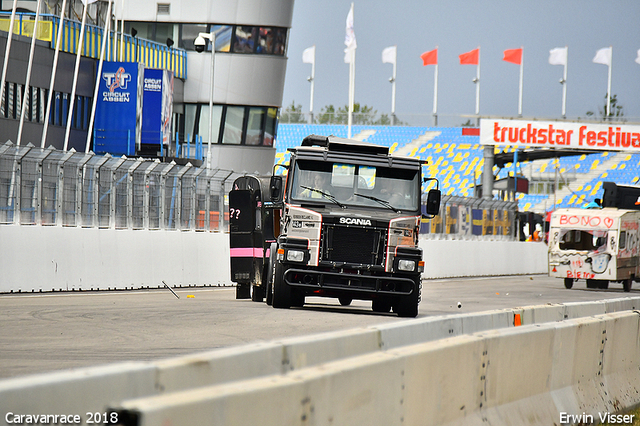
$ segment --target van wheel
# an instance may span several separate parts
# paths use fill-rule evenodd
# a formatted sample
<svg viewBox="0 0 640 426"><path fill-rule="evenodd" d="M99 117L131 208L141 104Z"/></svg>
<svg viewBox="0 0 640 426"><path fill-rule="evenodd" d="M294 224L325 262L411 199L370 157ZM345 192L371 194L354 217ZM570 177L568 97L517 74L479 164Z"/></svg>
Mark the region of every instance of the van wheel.
<svg viewBox="0 0 640 426"><path fill-rule="evenodd" d="M599 287L598 282L598 280L588 279L586 281L586 287L590 289L596 289Z"/></svg>
<svg viewBox="0 0 640 426"><path fill-rule="evenodd" d="M632 279L630 278L628 279L623 281L623 286L624 292L629 292L631 291L632 283Z"/></svg>
<svg viewBox="0 0 640 426"><path fill-rule="evenodd" d="M284 282L284 266L278 261L275 262L275 270L273 280L273 296L272 303L274 308L288 309L292 306L291 288Z"/></svg>
<svg viewBox="0 0 640 426"><path fill-rule="evenodd" d="M340 305L345 306L349 306L352 302L353 299L348 297L340 297L338 298Z"/></svg>
<svg viewBox="0 0 640 426"><path fill-rule="evenodd" d="M566 289L571 289L573 286L574 280L570 278L564 278L564 285Z"/></svg>

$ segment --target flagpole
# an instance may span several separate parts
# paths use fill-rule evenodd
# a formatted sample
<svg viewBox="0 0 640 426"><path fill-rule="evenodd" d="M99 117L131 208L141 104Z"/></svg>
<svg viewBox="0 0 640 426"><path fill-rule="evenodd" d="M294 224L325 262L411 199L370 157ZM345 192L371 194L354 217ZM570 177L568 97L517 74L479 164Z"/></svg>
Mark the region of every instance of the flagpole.
<svg viewBox="0 0 640 426"><path fill-rule="evenodd" d="M610 115L611 111L610 110L611 88L612 72L612 46L610 46L610 54L608 68L608 76L607 97L607 110L606 114L608 119Z"/></svg>
<svg viewBox="0 0 640 426"><path fill-rule="evenodd" d="M437 113L438 97L438 65L436 62L435 66L434 75L434 95L433 108L434 122L434 126L438 125ZM438 48L436 45L436 49Z"/></svg>
<svg viewBox="0 0 640 426"><path fill-rule="evenodd" d="M396 119L395 120L396 116L395 114L396 110L396 82L397 60L397 50L396 51L396 56L394 59L393 65L392 84L392 94L391 117L391 125L395 125Z"/></svg>
<svg viewBox="0 0 640 426"><path fill-rule="evenodd" d="M70 103L70 107L67 120L63 147L63 151L67 151L69 139L72 115L75 101L80 60L84 44L84 37L86 22L87 9L88 5L83 2L83 12L81 24L81 29L79 39L77 46L77 51L76 58Z"/></svg>
<svg viewBox="0 0 640 426"><path fill-rule="evenodd" d="M519 91L518 117L522 117L522 111L523 89L523 71L524 53L524 49L521 45L522 54L521 52L520 70Z"/></svg>
<svg viewBox="0 0 640 426"><path fill-rule="evenodd" d="M566 54L564 66L563 80L562 82L563 86L562 105L562 117L566 119L566 105L567 83L567 79L568 57L568 46L565 46L566 51L565 55Z"/></svg>
<svg viewBox="0 0 640 426"><path fill-rule="evenodd" d="M309 124L313 123L314 98L315 73L315 44L314 46L314 51L313 49L314 55L312 65L311 75L309 80L310 82L310 111Z"/></svg>
<svg viewBox="0 0 640 426"><path fill-rule="evenodd" d="M62 35L64 31L64 18L65 14L66 0L63 0L59 24L55 50L48 96L46 113L44 119L44 123L41 144L41 148L45 149L47 135L48 131L49 121L54 90L54 85L57 72L57 67L61 45Z"/></svg>
<svg viewBox="0 0 640 426"><path fill-rule="evenodd" d="M479 115L479 106L480 84L480 47L478 47L478 57L477 74L475 82L476 84L476 104L475 115ZM479 123L479 117L477 119Z"/></svg>
<svg viewBox="0 0 640 426"><path fill-rule="evenodd" d="M9 32L7 38L7 42L5 50L4 63L3 65L2 76L0 80L0 100L4 99L3 95L4 91L6 76L7 71L12 39L13 35L13 30L15 18L17 7L17 0L14 0L13 3L12 10L9 27Z"/></svg>
<svg viewBox="0 0 640 426"><path fill-rule="evenodd" d="M32 36L26 77L25 80L24 92L22 100L20 119L16 144L21 146L21 142L27 103L30 85L30 81L37 36L37 28L40 15L40 9L41 1L37 0L36 13Z"/></svg>
<svg viewBox="0 0 640 426"><path fill-rule="evenodd" d="M105 23L105 28L103 33L103 37L98 68L95 84L93 101L86 142L85 147L85 153L88 153L90 145L93 129L98 95L100 86L102 69L104 60L107 41L110 30L111 18L112 0L109 1Z"/></svg>
<svg viewBox="0 0 640 426"><path fill-rule="evenodd" d="M355 49L351 49L350 55L351 57L350 61L350 65L349 84L349 99L348 128L348 138L351 138L352 130L353 115L354 103L354 96L355 64Z"/></svg>

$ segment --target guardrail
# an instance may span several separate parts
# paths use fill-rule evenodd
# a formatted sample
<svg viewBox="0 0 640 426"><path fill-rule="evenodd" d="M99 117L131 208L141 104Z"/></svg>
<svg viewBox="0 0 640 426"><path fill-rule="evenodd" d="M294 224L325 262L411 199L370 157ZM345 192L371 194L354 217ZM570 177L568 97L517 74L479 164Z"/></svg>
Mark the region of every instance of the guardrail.
<svg viewBox="0 0 640 426"><path fill-rule="evenodd" d="M613 413L640 402L640 297L592 302L537 306L472 314L435 317L352 330L254 344L153 362L125 363L4 380L0 382L0 412L6 425L15 416L30 414L99 416L111 424L129 426L215 424L330 424L338 425L369 424L560 424L562 415L586 415L597 419L600 414Z"/></svg>

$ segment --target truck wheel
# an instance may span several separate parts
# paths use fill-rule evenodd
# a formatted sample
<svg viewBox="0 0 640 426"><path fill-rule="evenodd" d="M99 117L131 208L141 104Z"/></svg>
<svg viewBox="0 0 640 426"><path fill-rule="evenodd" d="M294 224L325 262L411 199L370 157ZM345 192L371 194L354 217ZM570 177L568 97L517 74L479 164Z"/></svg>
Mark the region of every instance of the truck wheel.
<svg viewBox="0 0 640 426"><path fill-rule="evenodd" d="M598 284L598 288L603 289L608 289L609 285L609 281L607 280L600 280Z"/></svg>
<svg viewBox="0 0 640 426"><path fill-rule="evenodd" d="M251 297L251 284L247 283L238 283L236 286L236 299L250 299Z"/></svg>
<svg viewBox="0 0 640 426"><path fill-rule="evenodd" d="M586 282L586 287L590 289L594 289L598 288L598 284L597 280L587 279Z"/></svg>
<svg viewBox="0 0 640 426"><path fill-rule="evenodd" d="M291 288L285 283L284 278L284 268L282 264L278 261L276 261L275 266L275 271L273 279L273 298L272 303L274 308L280 308L287 309L291 307L292 301L291 292Z"/></svg>
<svg viewBox="0 0 640 426"><path fill-rule="evenodd" d="M624 292L629 292L631 291L632 283L632 279L630 278L628 279L623 281L623 286Z"/></svg>
<svg viewBox="0 0 640 426"><path fill-rule="evenodd" d="M416 281L416 285L413 292L408 296L403 297L399 298L393 306L393 310L397 313L399 317L416 317L418 314L418 307L420 299L420 278L418 277Z"/></svg>
<svg viewBox="0 0 640 426"><path fill-rule="evenodd" d="M348 297L340 297L338 298L340 305L345 306L349 306L352 302L353 299Z"/></svg>
<svg viewBox="0 0 640 426"><path fill-rule="evenodd" d="M566 289L571 289L573 286L574 280L571 278L564 278L564 285Z"/></svg>
<svg viewBox="0 0 640 426"><path fill-rule="evenodd" d="M251 297L252 301L257 302L262 302L264 298L264 288L261 286L252 285L252 295Z"/></svg>
<svg viewBox="0 0 640 426"><path fill-rule="evenodd" d="M270 254L267 267L268 269L267 271L265 291L266 301L267 305L271 306L273 299L273 279L275 271L275 263L277 248L277 244L272 243L270 247Z"/></svg>
<svg viewBox="0 0 640 426"><path fill-rule="evenodd" d="M387 313L391 311L392 304L391 302L385 299L374 299L372 302L372 308L373 312L383 313Z"/></svg>

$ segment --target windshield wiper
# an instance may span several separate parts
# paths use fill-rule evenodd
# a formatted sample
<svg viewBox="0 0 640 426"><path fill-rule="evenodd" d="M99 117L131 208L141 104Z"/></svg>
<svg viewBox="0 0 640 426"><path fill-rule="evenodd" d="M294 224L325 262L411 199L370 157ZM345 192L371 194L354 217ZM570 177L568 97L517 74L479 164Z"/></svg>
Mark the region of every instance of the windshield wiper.
<svg viewBox="0 0 640 426"><path fill-rule="evenodd" d="M339 206L345 210L346 206L339 202L336 198L336 197L328 193L315 188L310 187L302 185L300 187L305 189L319 193L331 201Z"/></svg>
<svg viewBox="0 0 640 426"><path fill-rule="evenodd" d="M392 205L386 200L381 199L373 196L363 194L355 193L353 194L355 195L369 199L375 201L396 213L401 213L401 210L398 209Z"/></svg>

